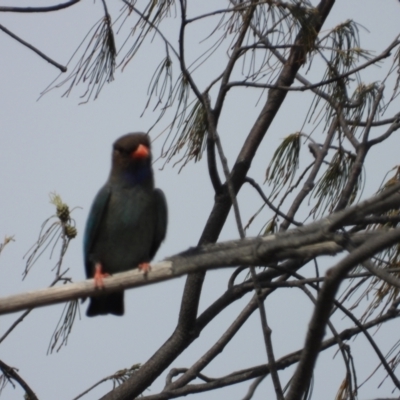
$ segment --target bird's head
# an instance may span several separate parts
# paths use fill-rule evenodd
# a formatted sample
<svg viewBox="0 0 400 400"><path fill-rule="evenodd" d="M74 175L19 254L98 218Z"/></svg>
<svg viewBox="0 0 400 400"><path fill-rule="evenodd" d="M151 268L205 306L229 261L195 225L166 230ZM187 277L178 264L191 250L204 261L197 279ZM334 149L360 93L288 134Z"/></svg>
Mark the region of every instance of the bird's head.
<svg viewBox="0 0 400 400"><path fill-rule="evenodd" d="M140 183L152 177L151 162L151 147L149 137L144 133L131 133L123 136L116 140L113 145L112 162L112 169L111 174L112 178L119 180L122 179L128 181L133 184Z"/></svg>

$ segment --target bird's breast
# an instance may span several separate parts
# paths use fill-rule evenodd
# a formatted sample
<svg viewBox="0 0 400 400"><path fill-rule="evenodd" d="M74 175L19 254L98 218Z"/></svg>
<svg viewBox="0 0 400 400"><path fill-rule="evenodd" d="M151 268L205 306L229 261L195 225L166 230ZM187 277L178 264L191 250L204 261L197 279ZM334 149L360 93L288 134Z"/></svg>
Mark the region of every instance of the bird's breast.
<svg viewBox="0 0 400 400"><path fill-rule="evenodd" d="M105 271L111 273L129 270L137 267L139 263L150 261L150 252L155 232L156 221L155 202L153 194L139 187L134 188L115 190L112 191L107 209L103 219L94 250L95 257L102 263Z"/></svg>

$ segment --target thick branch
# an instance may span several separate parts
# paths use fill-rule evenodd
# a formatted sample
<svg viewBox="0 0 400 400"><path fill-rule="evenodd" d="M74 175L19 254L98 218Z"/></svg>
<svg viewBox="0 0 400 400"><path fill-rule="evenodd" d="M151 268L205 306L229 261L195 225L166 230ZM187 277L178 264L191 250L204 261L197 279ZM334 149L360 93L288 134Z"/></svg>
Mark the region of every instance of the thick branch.
<svg viewBox="0 0 400 400"><path fill-rule="evenodd" d="M200 246L171 257L167 261L153 265L152 269L146 276L137 270L122 273L106 279L106 288L101 292L95 288L92 280L47 289L9 297L0 301L0 314L14 312L33 307L38 307L135 287L170 279L195 272L204 272L209 269L241 265L256 266L262 265L266 266L289 259L310 259L322 255L334 255L345 250L350 240L353 246L363 245L365 241L380 240L388 235L392 231L378 230L371 230L364 232L348 233L334 233L347 225L354 225L355 221L360 224L363 217L370 217L374 213L381 213L400 206L400 194L396 193L399 189L400 184L397 184L370 199L318 221L302 227L272 235Z"/></svg>
<svg viewBox="0 0 400 400"><path fill-rule="evenodd" d="M324 231L307 233L300 229L260 238L254 238L227 242L195 248L172 257L167 261L153 264L152 270L145 275L137 269L121 273L105 278L105 288L100 290L95 287L93 279L71 284L34 291L19 295L15 295L0 299L0 315L19 311L30 308L40 307L97 295L138 287L171 279L196 272L204 272L209 269L215 269L225 267L234 267L238 265L259 266L265 266L289 259L310 259L322 255L335 255L345 250L348 240L356 246L360 246L367 242L381 240L393 231L369 231L364 233L346 234L328 234Z"/></svg>

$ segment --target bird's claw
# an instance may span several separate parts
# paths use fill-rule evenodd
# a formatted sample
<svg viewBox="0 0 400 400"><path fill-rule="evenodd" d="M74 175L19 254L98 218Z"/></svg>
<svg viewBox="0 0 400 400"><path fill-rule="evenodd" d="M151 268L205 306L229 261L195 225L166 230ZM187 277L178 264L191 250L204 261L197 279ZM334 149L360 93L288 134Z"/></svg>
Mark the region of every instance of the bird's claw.
<svg viewBox="0 0 400 400"><path fill-rule="evenodd" d="M95 273L93 279L94 277L94 284L96 288L104 288L104 278L109 276L109 274L107 273L103 273L102 270L102 265L99 263L98 262L95 266Z"/></svg>
<svg viewBox="0 0 400 400"><path fill-rule="evenodd" d="M151 270L151 266L150 263L141 263L138 265L138 269L143 272L144 275L148 275L146 274Z"/></svg>

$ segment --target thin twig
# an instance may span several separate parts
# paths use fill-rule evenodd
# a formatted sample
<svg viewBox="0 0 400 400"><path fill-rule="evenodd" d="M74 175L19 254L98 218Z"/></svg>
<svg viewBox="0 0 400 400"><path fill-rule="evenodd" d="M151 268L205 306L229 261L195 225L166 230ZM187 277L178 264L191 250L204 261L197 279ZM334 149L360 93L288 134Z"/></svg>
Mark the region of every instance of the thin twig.
<svg viewBox="0 0 400 400"><path fill-rule="evenodd" d="M22 322L25 318L33 309L32 308L27 310L7 329L7 330L0 339L0 343L2 343L7 336L13 331L18 324Z"/></svg>
<svg viewBox="0 0 400 400"><path fill-rule="evenodd" d="M400 44L400 42L397 38L395 41L390 44L388 48L384 50L381 54L369 60L363 64L345 73L336 75L335 77L313 84L311 83L306 83L302 86L285 86L273 84L269 84L248 82L247 80L243 81L229 82L227 85L228 88L244 86L265 89L277 89L287 91L305 91L315 89L338 81L342 79L350 76L390 56L393 49ZM276 46L272 46L269 44L265 46L269 49L277 49L283 47Z"/></svg>
<svg viewBox="0 0 400 400"><path fill-rule="evenodd" d="M16 35L10 31L2 25L0 25L0 30L1 30L16 40L20 43L27 47L31 50L33 51L45 60L56 67L62 72L66 72L67 68L58 63L47 56L39 50Z"/></svg>
<svg viewBox="0 0 400 400"><path fill-rule="evenodd" d="M255 392L258 387L262 382L265 379L266 375L264 375L257 378L253 381L249 387L248 391L244 397L243 396L242 400L251 400Z"/></svg>
<svg viewBox="0 0 400 400"><path fill-rule="evenodd" d="M0 12L7 12L28 13L39 13L56 11L67 8L81 1L82 0L71 0L65 3L61 3L57 5L45 7L11 7L1 6L0 8Z"/></svg>
<svg viewBox="0 0 400 400"><path fill-rule="evenodd" d="M257 191L263 200L268 206L271 209L277 214L286 220L290 223L296 226L301 226L304 224L299 222L298 222L291 218L286 215L273 205L273 203L266 197L261 188L252 178L246 176L245 181L246 182L247 182L253 186Z"/></svg>
<svg viewBox="0 0 400 400"><path fill-rule="evenodd" d="M393 132L397 131L400 127L400 113L397 113L394 117L391 125L385 133L376 138L369 141L368 145L372 147L373 146L380 143L390 137Z"/></svg>

